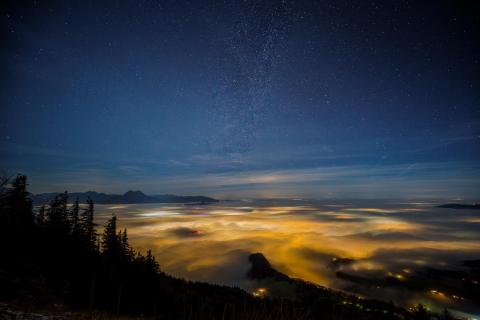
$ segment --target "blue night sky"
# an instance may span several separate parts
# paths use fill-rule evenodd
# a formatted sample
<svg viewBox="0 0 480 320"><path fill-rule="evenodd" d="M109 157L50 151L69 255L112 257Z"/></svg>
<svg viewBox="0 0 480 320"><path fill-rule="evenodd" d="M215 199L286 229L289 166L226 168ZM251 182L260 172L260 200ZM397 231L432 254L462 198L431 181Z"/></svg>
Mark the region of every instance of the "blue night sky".
<svg viewBox="0 0 480 320"><path fill-rule="evenodd" d="M287 1L263 3L252 1L199 2L163 1L37 1L13 2L1 7L0 93L0 168L11 173L28 174L32 192L83 191L124 192L130 189L140 189L147 193L203 194L222 198L285 197L340 198L476 198L480 193L480 31L478 4L458 6L452 1L323 1L309 2Z"/></svg>

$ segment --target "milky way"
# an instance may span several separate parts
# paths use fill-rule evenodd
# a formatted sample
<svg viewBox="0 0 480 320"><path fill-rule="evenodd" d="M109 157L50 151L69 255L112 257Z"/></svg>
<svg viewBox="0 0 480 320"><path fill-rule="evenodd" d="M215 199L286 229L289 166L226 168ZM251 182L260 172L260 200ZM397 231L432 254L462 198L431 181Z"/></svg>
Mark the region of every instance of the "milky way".
<svg viewBox="0 0 480 320"><path fill-rule="evenodd" d="M409 197L412 189L427 197L473 198L479 194L480 139L478 13L476 5L445 3L401 2L284 1L263 3L239 1L215 2L156 2L144 1L88 4L80 3L26 1L21 3L10 2L1 9L1 52L0 167L11 172L22 172L29 175L33 191L85 190L120 191L137 186L147 192L209 193L214 196L255 196L257 192L288 196L351 197L366 193L371 197L385 197L387 192ZM307 176L307 172L340 172L336 179L297 179L271 184L253 182L250 186L233 186L229 181L248 176ZM187 184L174 181L197 181L209 174L220 183L193 190ZM381 179L371 179L371 172L389 172Z"/></svg>

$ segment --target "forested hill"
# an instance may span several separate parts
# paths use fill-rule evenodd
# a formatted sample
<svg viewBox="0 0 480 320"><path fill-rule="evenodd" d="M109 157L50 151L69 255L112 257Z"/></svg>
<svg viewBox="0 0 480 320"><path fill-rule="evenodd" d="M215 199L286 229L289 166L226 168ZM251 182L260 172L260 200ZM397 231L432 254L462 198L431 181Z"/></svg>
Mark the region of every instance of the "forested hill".
<svg viewBox="0 0 480 320"><path fill-rule="evenodd" d="M147 195L140 191L131 191L131 190L123 194L109 194L92 191L70 193L68 198L71 203L77 199L83 203L89 200L93 201L97 204L130 204L153 203L211 203L218 202L218 200L204 196L185 196L169 194L159 195ZM40 194L31 194L30 197L35 205L49 204L59 193L42 193Z"/></svg>
<svg viewBox="0 0 480 320"><path fill-rule="evenodd" d="M295 280L294 294L290 297L270 295L260 288L251 294L237 288L187 281L170 276L161 271L161 266L149 250L144 255L130 246L127 229L117 230L117 217L111 217L100 236L96 231L94 202L90 199L86 206L81 207L78 201L68 206L68 193L58 194L48 205L34 210L28 194L26 176L18 176L10 183L6 180L0 181L0 251L2 255L0 262L0 302L13 303L32 309L39 306L63 304L77 310L94 310L107 311L115 314L142 315L155 319L305 319L366 319L394 319L417 320L430 319L431 315L424 307L407 310L386 302L364 300L299 280ZM252 268L248 275L253 279L275 278L288 284L293 280L275 271L263 256L256 255L251 261Z"/></svg>

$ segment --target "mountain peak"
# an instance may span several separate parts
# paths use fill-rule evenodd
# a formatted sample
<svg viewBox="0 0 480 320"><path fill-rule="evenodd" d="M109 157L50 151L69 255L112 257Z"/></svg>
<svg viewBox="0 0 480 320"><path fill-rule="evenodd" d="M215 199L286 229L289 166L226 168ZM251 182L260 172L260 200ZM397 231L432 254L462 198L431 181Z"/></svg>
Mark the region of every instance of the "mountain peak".
<svg viewBox="0 0 480 320"><path fill-rule="evenodd" d="M145 196L145 195L142 191L138 190L134 191L132 190L127 191L124 195L125 196L133 195L138 196Z"/></svg>
<svg viewBox="0 0 480 320"><path fill-rule="evenodd" d="M266 258L262 253L252 253L248 258L249 262L251 263L251 267L247 274L250 279L254 279L259 280L267 278L273 278L280 281L290 281L290 278L286 275L274 269Z"/></svg>

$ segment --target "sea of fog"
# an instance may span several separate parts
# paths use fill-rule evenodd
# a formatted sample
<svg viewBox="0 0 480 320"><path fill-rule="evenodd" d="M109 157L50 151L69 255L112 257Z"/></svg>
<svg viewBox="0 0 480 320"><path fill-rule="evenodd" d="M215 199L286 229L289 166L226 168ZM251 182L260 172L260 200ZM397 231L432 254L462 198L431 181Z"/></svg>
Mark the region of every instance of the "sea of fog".
<svg viewBox="0 0 480 320"><path fill-rule="evenodd" d="M419 270L430 268L441 270L462 270L464 260L480 259L480 212L473 210L443 209L435 207L441 202L425 202L400 200L356 201L316 201L297 199L285 200L227 201L209 205L158 204L119 205L97 205L97 224L102 225L114 213L119 219L119 227L128 229L129 238L135 249L144 252L151 248L163 270L170 274L188 279L237 286L250 290L252 285L245 277L250 264L247 258L250 253L261 251L276 269L290 276L369 297L391 300L407 305L420 302L433 307L455 307L459 304L455 299L435 294L435 288L410 289L406 287L367 287L354 279L378 279L388 275L402 281L407 281ZM338 271L354 276L350 279L338 277Z"/></svg>

